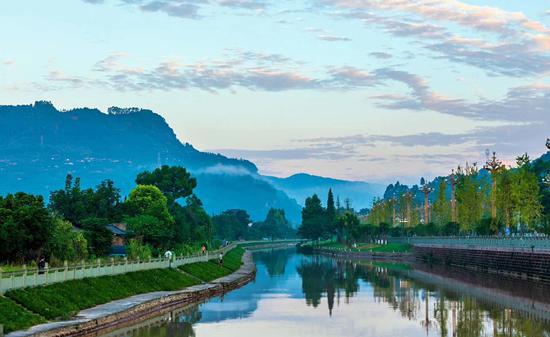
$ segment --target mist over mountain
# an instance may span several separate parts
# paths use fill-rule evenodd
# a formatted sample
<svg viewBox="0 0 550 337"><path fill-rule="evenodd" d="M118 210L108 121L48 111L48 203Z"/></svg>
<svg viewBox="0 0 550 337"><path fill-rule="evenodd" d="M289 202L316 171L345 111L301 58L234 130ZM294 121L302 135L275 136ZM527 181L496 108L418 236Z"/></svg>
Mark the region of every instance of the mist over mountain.
<svg viewBox="0 0 550 337"><path fill-rule="evenodd" d="M353 207L357 210L364 208L370 207L374 198L383 195L386 185L354 181L349 181L323 177L303 173L299 173L286 178L266 177L275 187L287 193L290 197L302 202L309 196L315 193L325 202L328 191L331 187L336 198L338 196L343 204L345 198L349 198Z"/></svg>
<svg viewBox="0 0 550 337"><path fill-rule="evenodd" d="M50 192L64 187L66 173L80 177L82 187L93 187L105 179L112 179L125 196L135 185L134 179L138 173L164 165L179 165L187 168L197 178L198 186L195 192L203 202L208 212L215 214L228 209L238 208L247 210L254 220L263 220L271 207L284 209L289 220L296 224L300 222L301 203L314 192L324 198L330 187L343 199L350 198L356 208L367 207L374 196L383 194L383 186L357 182L351 182L302 174L298 174L287 178L264 177L259 174L256 166L250 161L230 158L217 154L198 151L191 144L180 142L171 128L161 116L149 110L135 108L123 109L112 106L106 114L97 109L81 108L59 111L51 103L42 101L31 105L9 106L0 106L0 194L22 191L45 196L46 200Z"/></svg>

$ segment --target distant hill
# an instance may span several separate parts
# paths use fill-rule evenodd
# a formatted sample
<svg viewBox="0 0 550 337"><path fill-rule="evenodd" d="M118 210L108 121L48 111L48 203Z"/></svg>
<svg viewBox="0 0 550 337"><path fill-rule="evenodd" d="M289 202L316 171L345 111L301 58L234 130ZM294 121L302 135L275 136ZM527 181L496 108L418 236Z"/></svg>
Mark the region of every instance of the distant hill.
<svg viewBox="0 0 550 337"><path fill-rule="evenodd" d="M353 207L357 210L371 206L374 197L382 196L386 187L385 185L354 181L349 181L323 177L300 173L285 178L269 177L264 177L277 188L281 190L302 204L307 197L316 193L325 203L329 188L332 188L335 198L338 196L343 204L345 198L350 198Z"/></svg>
<svg viewBox="0 0 550 337"><path fill-rule="evenodd" d="M262 220L271 206L285 209L288 218L295 223L299 222L301 209L297 202L258 176L256 166L249 161L228 158L223 155L201 152L188 143L182 144L163 118L149 110L134 108L128 109L110 108L107 114L96 109L82 108L59 112L50 102L37 102L32 105L10 106L0 106L0 194L21 191L47 196L50 191L63 188L66 173L81 177L83 187L93 186L105 179L112 179L125 195L135 185L134 180L137 173L155 168L163 164L185 166L198 178L197 193L210 213L217 213L230 208L242 208L247 210L254 219Z"/></svg>

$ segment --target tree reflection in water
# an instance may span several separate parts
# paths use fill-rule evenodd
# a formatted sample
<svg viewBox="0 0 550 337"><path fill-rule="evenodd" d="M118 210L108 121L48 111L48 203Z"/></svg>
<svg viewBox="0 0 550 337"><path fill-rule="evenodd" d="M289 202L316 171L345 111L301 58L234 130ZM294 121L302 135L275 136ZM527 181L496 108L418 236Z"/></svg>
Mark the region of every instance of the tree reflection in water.
<svg viewBox="0 0 550 337"><path fill-rule="evenodd" d="M550 324L546 321L535 318L518 311L485 301L466 294L459 294L413 278L408 266L399 264L365 263L337 260L327 257L314 255L303 258L296 269L302 280L302 289L307 305L317 307L322 303L322 299L326 297L329 316L334 312L335 301L338 307L342 297L345 304L360 291L360 287L370 285L375 302L386 304L395 311L399 312L403 318L418 322L426 331L426 335L435 332L443 337L479 337L484 336L505 337L541 337L550 336Z"/></svg>

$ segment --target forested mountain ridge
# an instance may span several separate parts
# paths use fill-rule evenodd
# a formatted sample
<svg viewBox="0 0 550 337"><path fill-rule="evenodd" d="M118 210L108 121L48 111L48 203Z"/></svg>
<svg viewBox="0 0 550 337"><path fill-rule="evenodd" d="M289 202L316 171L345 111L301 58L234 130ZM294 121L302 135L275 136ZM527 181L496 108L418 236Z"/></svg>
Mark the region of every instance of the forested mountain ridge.
<svg viewBox="0 0 550 337"><path fill-rule="evenodd" d="M105 179L112 179L125 195L135 184L134 179L137 173L164 165L180 165L189 169L198 180L197 193L210 213L219 213L226 209L244 208L256 219L263 219L271 207L285 209L288 218L295 222L299 220L300 206L283 192L277 190L267 182L258 178L256 165L248 161L228 158L222 155L198 151L190 144L180 142L173 131L162 117L149 110L134 108L128 109L110 108L107 114L96 109L82 108L59 112L50 102L37 102L32 105L0 106L0 178L0 195L20 191L48 196L50 192L63 187L67 173L80 177L83 187L95 186Z"/></svg>

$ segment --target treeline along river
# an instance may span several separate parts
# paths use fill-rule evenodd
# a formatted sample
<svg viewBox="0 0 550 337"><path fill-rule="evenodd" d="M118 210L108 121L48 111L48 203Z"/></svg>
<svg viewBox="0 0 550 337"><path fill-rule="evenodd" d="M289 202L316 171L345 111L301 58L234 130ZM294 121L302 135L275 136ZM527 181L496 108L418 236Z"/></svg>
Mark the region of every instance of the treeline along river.
<svg viewBox="0 0 550 337"><path fill-rule="evenodd" d="M293 249L255 251L254 256L257 266L257 275L255 281L220 298L215 298L205 303L178 309L172 312L113 331L104 336L162 337L167 336L229 337L332 336L450 336L464 337L485 336L523 336L527 337L550 336L550 286L543 284L439 266L416 265L351 261L316 255L304 255Z"/></svg>

